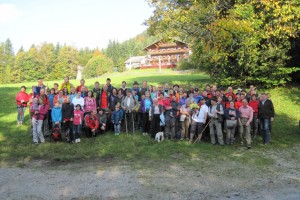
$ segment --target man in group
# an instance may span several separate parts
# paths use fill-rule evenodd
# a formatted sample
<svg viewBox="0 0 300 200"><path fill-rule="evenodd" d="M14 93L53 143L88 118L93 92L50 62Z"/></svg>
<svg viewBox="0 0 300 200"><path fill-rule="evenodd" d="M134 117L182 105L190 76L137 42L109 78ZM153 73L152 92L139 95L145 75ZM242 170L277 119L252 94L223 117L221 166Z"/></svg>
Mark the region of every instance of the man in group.
<svg viewBox="0 0 300 200"><path fill-rule="evenodd" d="M244 144L244 140L246 140L248 150L249 149L251 149L251 137L250 130L251 132L251 127L250 125L253 119L253 110L248 104L248 103L247 99L243 99L242 101L243 107L242 105L239 109L240 116L239 121L240 129L239 127L241 142L241 146L245 145Z"/></svg>
<svg viewBox="0 0 300 200"><path fill-rule="evenodd" d="M64 90L62 89L67 88L68 93L72 92L71 91L71 87L73 87L73 83L72 85L69 81L69 77L67 75L65 78L64 76L64 81L61 85L59 89L60 90Z"/></svg>
<svg viewBox="0 0 300 200"><path fill-rule="evenodd" d="M271 123L274 119L275 113L274 107L272 101L267 98L267 94L266 93L262 93L260 97L261 99L261 100L258 107L258 117L260 126L260 130L262 135L263 143L266 145L270 144L270 127Z"/></svg>
<svg viewBox="0 0 300 200"><path fill-rule="evenodd" d="M107 78L106 83L107 87L107 91L109 95L111 94L114 87L111 85L111 79L109 78Z"/></svg>
<svg viewBox="0 0 300 200"><path fill-rule="evenodd" d="M101 91L100 84L97 80L94 84L93 92L93 96L96 97L99 95L100 95Z"/></svg>
<svg viewBox="0 0 300 200"><path fill-rule="evenodd" d="M209 109L208 110L208 116L212 118L211 119L209 126L210 130L210 134L211 142L214 146L216 144L215 137L215 135L217 135L218 141L219 144L223 146L224 144L222 129L222 123L219 119L218 115L223 115L224 113L223 107L222 106L218 106L216 97L212 97L211 101L211 105ZM216 128L216 132L215 130Z"/></svg>
<svg viewBox="0 0 300 200"><path fill-rule="evenodd" d="M43 89L45 90L47 87L44 85L43 80L42 78L38 78L38 85L34 87L34 97L37 97L35 96L40 95L40 90Z"/></svg>
<svg viewBox="0 0 300 200"><path fill-rule="evenodd" d="M147 91L149 91L147 84L147 83L146 79L144 82L143 80L142 87L140 89L140 94L141 96L146 94L144 93Z"/></svg>
<svg viewBox="0 0 300 200"><path fill-rule="evenodd" d="M123 91L123 95L126 96L126 91L128 88L127 89L127 85L126 81L122 81L122 85L121 88Z"/></svg>
<svg viewBox="0 0 300 200"><path fill-rule="evenodd" d="M197 88L195 88L194 92L194 96L196 104L200 104L200 99L201 101L202 97L199 92L199 89Z"/></svg>
<svg viewBox="0 0 300 200"><path fill-rule="evenodd" d="M80 85L76 87L76 92L81 91L82 87L85 86L85 80L83 79L80 80Z"/></svg>
<svg viewBox="0 0 300 200"><path fill-rule="evenodd" d="M196 134L196 128L198 133L197 140L199 142L201 142L201 140L206 121L207 121L208 112L208 108L206 104L205 103L206 100L203 97L200 101L200 109L196 114L191 117L193 117L192 120L191 131L190 138L190 142L192 142L195 132Z"/></svg>
<svg viewBox="0 0 300 200"><path fill-rule="evenodd" d="M135 95L139 96L138 97L139 102L141 100L140 97L141 99L139 84L136 80L135 82L134 80L133 87L131 90L135 92Z"/></svg>

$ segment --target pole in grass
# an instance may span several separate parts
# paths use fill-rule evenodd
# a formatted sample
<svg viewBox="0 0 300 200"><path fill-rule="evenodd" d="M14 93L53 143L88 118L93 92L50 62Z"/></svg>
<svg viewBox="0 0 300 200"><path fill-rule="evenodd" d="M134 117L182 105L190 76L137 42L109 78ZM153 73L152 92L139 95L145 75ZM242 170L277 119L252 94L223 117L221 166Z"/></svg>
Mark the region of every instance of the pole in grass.
<svg viewBox="0 0 300 200"><path fill-rule="evenodd" d="M135 127L133 126L135 126L134 122L134 118L133 111L130 113L132 113L132 117L133 127L133 132L135 135Z"/></svg>
<svg viewBox="0 0 300 200"><path fill-rule="evenodd" d="M193 144L194 144L201 138L199 136L202 135L205 130L210 123L212 119L213 119L215 115L214 116L210 118L210 119L206 125L201 132L196 139Z"/></svg>
<svg viewBox="0 0 300 200"><path fill-rule="evenodd" d="M127 119L126 114L127 116L127 109L125 112L125 123L126 133L128 136L128 130L127 123Z"/></svg>

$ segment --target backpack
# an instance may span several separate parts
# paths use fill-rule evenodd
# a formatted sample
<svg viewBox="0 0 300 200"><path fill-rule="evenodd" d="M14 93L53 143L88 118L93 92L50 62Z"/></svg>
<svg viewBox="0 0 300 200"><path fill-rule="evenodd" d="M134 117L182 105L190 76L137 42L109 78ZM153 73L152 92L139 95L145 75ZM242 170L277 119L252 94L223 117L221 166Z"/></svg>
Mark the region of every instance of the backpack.
<svg viewBox="0 0 300 200"><path fill-rule="evenodd" d="M218 122L222 123L223 121L223 115L222 115L218 113L217 112ZM217 108L215 109L220 110L221 104L217 103ZM212 109L212 106L210 106L210 113ZM224 108L222 104L222 106L224 112Z"/></svg>

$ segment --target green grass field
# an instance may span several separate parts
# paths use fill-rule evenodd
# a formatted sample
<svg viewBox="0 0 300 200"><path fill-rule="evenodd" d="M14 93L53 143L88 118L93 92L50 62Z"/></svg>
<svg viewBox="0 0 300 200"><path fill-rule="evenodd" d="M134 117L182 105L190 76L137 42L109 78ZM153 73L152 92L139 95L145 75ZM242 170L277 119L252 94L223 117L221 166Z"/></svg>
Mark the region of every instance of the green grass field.
<svg viewBox="0 0 300 200"><path fill-rule="evenodd" d="M256 138L254 142L252 150L241 149L238 144L231 146L220 147L211 145L207 142L200 144L191 145L186 142L177 142L165 141L159 144L139 133L127 135L123 134L117 138L111 133L107 133L94 139L89 139L83 138L81 143L77 144L55 143L47 143L43 145L33 145L29 130L29 117L27 108L25 120L27 124L19 128L16 123L17 111L15 104L15 96L21 85L25 85L28 88L37 83L23 83L25 84L16 84L0 85L0 155L1 165L12 164L20 166L29 161L39 159L54 161L83 161L88 159L111 160L118 162L127 162L134 163L134 166L144 166L153 162L173 162L191 165L195 166L200 165L208 165L207 160L211 161L218 160L232 162L239 162L262 167L274 164L273 160L265 154L267 152L287 150L291 147L300 143L299 121L300 119L300 91L298 86L283 87L270 90L272 100L275 106L276 116L273 126L270 146L261 145L261 138ZM124 79L130 87L135 80L140 83L145 80L154 85L167 82L170 84L177 83L188 88L191 84L201 88L207 83L211 83L209 77L203 73L183 74L179 74L169 70L163 70L162 74L154 70L137 71L110 74L96 79L90 79L85 82L90 88L96 80L103 84L107 77L111 77L113 86L119 87ZM62 80L58 81L44 81L46 85L52 86L54 82L62 83ZM299 154L291 152L291 157L298 157ZM79 81L71 80L74 85L78 85Z"/></svg>

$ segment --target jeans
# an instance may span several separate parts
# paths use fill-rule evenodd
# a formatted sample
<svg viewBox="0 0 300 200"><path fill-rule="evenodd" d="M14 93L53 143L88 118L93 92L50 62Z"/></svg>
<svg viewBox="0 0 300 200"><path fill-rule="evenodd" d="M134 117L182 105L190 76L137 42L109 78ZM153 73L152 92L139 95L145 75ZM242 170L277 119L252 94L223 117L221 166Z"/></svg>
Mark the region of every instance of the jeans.
<svg viewBox="0 0 300 200"><path fill-rule="evenodd" d="M79 139L81 135L81 130L82 126L80 125L75 125L73 126L75 134L75 139Z"/></svg>
<svg viewBox="0 0 300 200"><path fill-rule="evenodd" d="M265 144L269 144L270 142L270 125L271 121L268 117L268 119L260 119L260 128L262 136L263 143Z"/></svg>
<svg viewBox="0 0 300 200"><path fill-rule="evenodd" d="M34 118L32 118L32 127L33 141L34 143L38 143L38 138L42 144L43 143L45 142L45 141L42 131L43 120L37 120Z"/></svg>
<svg viewBox="0 0 300 200"><path fill-rule="evenodd" d="M116 133L120 133L121 124L114 124L114 132Z"/></svg>
<svg viewBox="0 0 300 200"><path fill-rule="evenodd" d="M26 108L27 107L17 107L18 111L17 121L19 122L23 122L24 120L24 116Z"/></svg>

